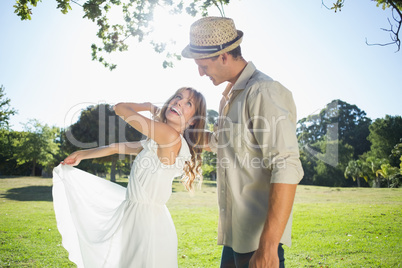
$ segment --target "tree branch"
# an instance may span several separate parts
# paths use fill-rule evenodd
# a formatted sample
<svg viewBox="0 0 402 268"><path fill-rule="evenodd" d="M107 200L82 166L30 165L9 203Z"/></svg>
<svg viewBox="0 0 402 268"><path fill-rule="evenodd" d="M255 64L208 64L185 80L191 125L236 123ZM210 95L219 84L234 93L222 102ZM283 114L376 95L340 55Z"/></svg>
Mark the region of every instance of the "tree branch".
<svg viewBox="0 0 402 268"><path fill-rule="evenodd" d="M75 4L76 4L81 7L83 7L81 4L73 0L69 0L72 2Z"/></svg>
<svg viewBox="0 0 402 268"><path fill-rule="evenodd" d="M393 19L396 23L397 28L398 29L394 30L394 26L388 17L388 21L390 25L390 29L380 28L384 31L390 32L390 37L392 42L380 44L376 43L376 44L369 44L366 37L366 44L369 46L375 46L373 45L382 46L386 46L395 44L397 47L396 53L400 51L401 42L399 36L402 25L402 13L400 9L400 0L385 0L387 1L372 0L376 2L378 7L381 3L383 5L383 9L390 7L392 8L392 15ZM334 10L335 12L340 11L344 4L344 0L337 0L333 3L333 7L330 8L325 5L324 0L322 0L322 5L329 10ZM399 14L399 20L397 17Z"/></svg>
<svg viewBox="0 0 402 268"><path fill-rule="evenodd" d="M389 18L388 17L388 21L390 25L390 29L387 29L381 28L381 30L386 31L391 33L390 37L393 42L391 42L383 44L377 44L379 43L373 44L369 44L366 37L366 44L370 46L375 46L373 45L380 46L386 46L396 44L398 49L394 52L399 52L401 43L400 40L399 35L402 23L402 14L401 12L395 4L391 1L389 3L392 7L392 15L394 20L397 24L397 29L398 30L394 31L393 26L394 26L391 22ZM395 12L399 15L399 19L395 16L394 12Z"/></svg>

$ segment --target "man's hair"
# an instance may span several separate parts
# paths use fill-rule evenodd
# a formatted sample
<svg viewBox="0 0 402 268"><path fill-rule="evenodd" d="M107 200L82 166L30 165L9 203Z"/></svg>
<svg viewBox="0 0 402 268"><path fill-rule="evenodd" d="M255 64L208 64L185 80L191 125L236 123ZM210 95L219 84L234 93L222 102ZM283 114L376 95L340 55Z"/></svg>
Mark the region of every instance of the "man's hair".
<svg viewBox="0 0 402 268"><path fill-rule="evenodd" d="M235 60L242 59L242 56L240 44L239 46L232 50L227 52L228 54L232 56ZM213 61L217 59L220 55L216 56L215 56L208 58L212 60L213 60Z"/></svg>
<svg viewBox="0 0 402 268"><path fill-rule="evenodd" d="M232 50L227 53L231 55L232 55L233 58L236 59L242 58L241 48L240 45L239 46Z"/></svg>

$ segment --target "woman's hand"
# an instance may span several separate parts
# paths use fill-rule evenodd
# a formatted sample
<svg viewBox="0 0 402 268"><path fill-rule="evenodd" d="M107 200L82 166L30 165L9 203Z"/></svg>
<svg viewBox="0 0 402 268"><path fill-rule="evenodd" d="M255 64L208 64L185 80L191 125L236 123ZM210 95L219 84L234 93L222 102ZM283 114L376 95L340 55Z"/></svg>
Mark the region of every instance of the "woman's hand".
<svg viewBox="0 0 402 268"><path fill-rule="evenodd" d="M82 155L82 151L77 151L71 154L67 157L61 163L62 165L66 165L65 164L73 166L77 166L83 158Z"/></svg>
<svg viewBox="0 0 402 268"><path fill-rule="evenodd" d="M149 103L150 107L150 111L153 116L157 115L160 111L160 108L156 106L151 103Z"/></svg>

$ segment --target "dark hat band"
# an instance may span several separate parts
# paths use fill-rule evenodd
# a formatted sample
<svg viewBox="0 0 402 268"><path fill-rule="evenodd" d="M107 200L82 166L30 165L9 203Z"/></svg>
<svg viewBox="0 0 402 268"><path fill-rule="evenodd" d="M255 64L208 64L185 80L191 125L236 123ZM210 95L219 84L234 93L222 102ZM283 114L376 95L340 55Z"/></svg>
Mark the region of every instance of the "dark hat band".
<svg viewBox="0 0 402 268"><path fill-rule="evenodd" d="M222 50L231 45L240 39L240 36L237 36L235 39L227 43L219 45L213 46L197 46L190 44L190 51L194 53L213 53Z"/></svg>

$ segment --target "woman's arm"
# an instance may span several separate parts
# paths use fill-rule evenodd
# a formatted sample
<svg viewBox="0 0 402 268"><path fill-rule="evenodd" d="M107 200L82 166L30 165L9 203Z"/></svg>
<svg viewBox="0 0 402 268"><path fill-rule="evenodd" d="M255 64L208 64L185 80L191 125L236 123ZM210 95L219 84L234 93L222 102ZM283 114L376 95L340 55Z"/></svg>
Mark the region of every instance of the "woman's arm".
<svg viewBox="0 0 402 268"><path fill-rule="evenodd" d="M177 141L179 134L173 128L162 122L155 121L148 118L138 113L144 111L149 111L154 115L157 111L158 107L155 106L148 102L144 103L119 103L114 106L115 113L122 118L133 127L140 132L150 138L156 141L160 145L166 145L170 146L173 142Z"/></svg>
<svg viewBox="0 0 402 268"><path fill-rule="evenodd" d="M204 133L205 137L204 136L204 141L203 150L210 152L212 152L216 153L217 151L217 139L216 134L210 131L206 130Z"/></svg>
<svg viewBox="0 0 402 268"><path fill-rule="evenodd" d="M174 164L181 145L180 133L166 123L152 120L138 113L140 111L148 111L153 112L154 106L149 103L135 104L137 103L120 103L114 106L114 109L117 115L118 115L138 131L155 141L158 145L157 155L162 163L169 165Z"/></svg>
<svg viewBox="0 0 402 268"><path fill-rule="evenodd" d="M146 102L142 103L120 103L114 106L115 109L117 105L124 105L129 108L133 110L138 112L145 111L149 111L153 116L158 111L158 107L149 102Z"/></svg>
<svg viewBox="0 0 402 268"><path fill-rule="evenodd" d="M136 155L141 151L142 147L140 142L129 142L125 143L114 143L109 145L91 149L85 150L80 150L73 153L68 156L61 164L65 164L75 166L79 164L81 160L88 159L98 158L107 156L115 154L132 154Z"/></svg>

